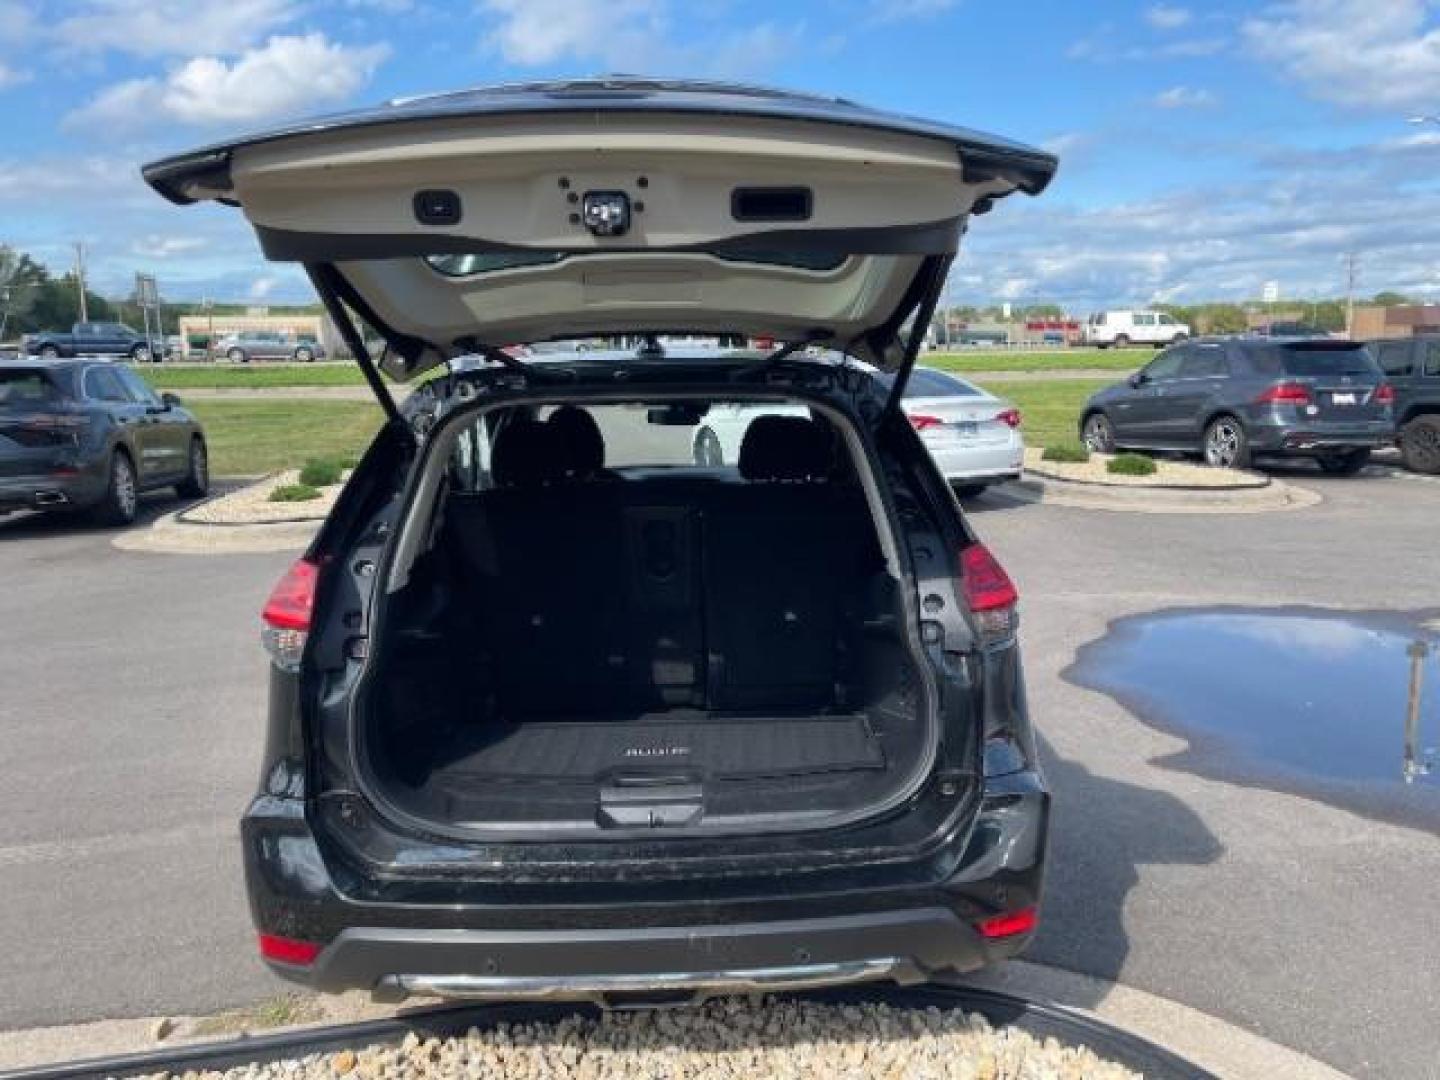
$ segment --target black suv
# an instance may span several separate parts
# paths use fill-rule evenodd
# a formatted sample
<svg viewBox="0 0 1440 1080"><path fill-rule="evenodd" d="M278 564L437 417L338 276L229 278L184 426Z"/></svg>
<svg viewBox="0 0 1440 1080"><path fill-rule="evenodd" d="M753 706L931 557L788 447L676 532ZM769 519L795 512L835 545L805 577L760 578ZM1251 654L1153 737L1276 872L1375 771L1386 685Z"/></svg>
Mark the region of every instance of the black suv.
<svg viewBox="0 0 1440 1080"><path fill-rule="evenodd" d="M1234 339L1198 339L1166 350L1125 382L1099 391L1087 401L1080 418L1080 436L1092 450L1108 453L1124 448L1200 453L1213 466L1243 468L1259 457L1311 457L1328 473L1353 474L1365 466L1373 450L1393 444L1395 393L1362 343L1324 339Z"/></svg>
<svg viewBox="0 0 1440 1080"><path fill-rule="evenodd" d="M1394 390L1396 398L1394 409L1398 428L1398 441L1405 465L1414 471L1431 474L1440 473L1440 336L1421 336L1413 338L1369 341L1368 347Z"/></svg>
<svg viewBox="0 0 1440 1080"><path fill-rule="evenodd" d="M303 126L150 165L146 179L177 203L211 197L243 206L270 257L301 260L391 418L358 466L315 543L275 590L262 616L273 663L269 735L259 793L243 819L246 871L262 955L281 973L318 988L487 998L568 997L639 1003L869 979L913 981L1015 955L1035 931L1050 802L1030 730L1016 639L1016 589L972 531L898 403L929 320L968 217L1013 191L1040 192L1056 167L1052 156L977 133L881 114L845 102L720 85L610 79L464 92ZM751 417L734 459L694 463L693 435L713 406ZM382 368L401 378L450 365L400 416L350 312L388 344ZM514 344L600 337L641 343L619 354L515 349ZM686 335L782 341L765 352L686 348Z"/></svg>

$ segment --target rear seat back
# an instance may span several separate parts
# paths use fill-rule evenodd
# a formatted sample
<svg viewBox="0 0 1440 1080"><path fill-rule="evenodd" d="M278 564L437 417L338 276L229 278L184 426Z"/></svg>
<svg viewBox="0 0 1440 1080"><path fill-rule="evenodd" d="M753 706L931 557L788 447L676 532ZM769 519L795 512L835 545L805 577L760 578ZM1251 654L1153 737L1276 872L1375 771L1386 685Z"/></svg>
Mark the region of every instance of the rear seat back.
<svg viewBox="0 0 1440 1080"><path fill-rule="evenodd" d="M822 709L841 699L852 647L853 607L874 542L869 516L856 491L833 481L834 435L819 423L796 417L760 417L752 425L740 457L744 484L689 477L643 481L538 479L568 475L545 460L512 470L508 487L450 497L445 528L474 582L467 591L487 640L502 710L507 715L621 715L682 705L731 710L765 707ZM545 444L538 425L519 427L527 454L564 453ZM502 438L494 458L504 461Z"/></svg>
<svg viewBox="0 0 1440 1080"><path fill-rule="evenodd" d="M864 584L879 560L869 515L857 490L836 481L843 465L837 436L826 422L791 416L760 416L750 425L742 443L739 466L748 483L718 499L706 513L705 562L708 699L712 709L742 709L763 706L816 710L844 703L855 642L856 612Z"/></svg>

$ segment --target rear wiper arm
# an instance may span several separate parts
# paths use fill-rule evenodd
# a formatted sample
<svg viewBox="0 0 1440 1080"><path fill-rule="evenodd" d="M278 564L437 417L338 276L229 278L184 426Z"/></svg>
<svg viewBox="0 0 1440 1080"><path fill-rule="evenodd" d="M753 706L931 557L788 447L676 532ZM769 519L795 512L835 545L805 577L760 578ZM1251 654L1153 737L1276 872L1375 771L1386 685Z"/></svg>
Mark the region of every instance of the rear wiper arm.
<svg viewBox="0 0 1440 1080"><path fill-rule="evenodd" d="M831 334L827 331L815 330L800 338L788 342L766 355L760 363L754 366L740 369L731 377L736 381L756 377L763 378L766 373L773 369L790 356L804 348L830 338Z"/></svg>

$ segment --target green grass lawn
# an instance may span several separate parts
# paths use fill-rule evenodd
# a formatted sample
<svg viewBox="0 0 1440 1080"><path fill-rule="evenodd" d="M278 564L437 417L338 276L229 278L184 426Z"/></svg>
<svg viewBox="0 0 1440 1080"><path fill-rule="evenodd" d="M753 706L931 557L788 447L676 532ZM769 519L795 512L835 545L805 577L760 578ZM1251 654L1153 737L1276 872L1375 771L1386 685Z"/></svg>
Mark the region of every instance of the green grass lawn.
<svg viewBox="0 0 1440 1080"><path fill-rule="evenodd" d="M364 380L357 366L349 362L301 364L279 362L255 363L246 365L218 364L165 364L140 366L139 371L155 389L182 392L188 389L284 388L364 385ZM1102 350L1090 348L1028 352L992 350L947 353L931 352L922 354L920 364L961 373L979 371L1029 372L1098 369L1118 371L1135 371L1155 355L1151 349Z"/></svg>
<svg viewBox="0 0 1440 1080"><path fill-rule="evenodd" d="M361 454L382 423L383 415L378 405L368 402L326 401L205 401L188 402L186 407L198 417L206 431L212 473L217 476L254 475L302 465L307 459L324 456L353 456Z"/></svg>
<svg viewBox="0 0 1440 1080"><path fill-rule="evenodd" d="M1109 380L1077 379L1022 383L1014 382L998 383L987 389L1015 403L1022 415L1022 428L1027 446L1039 448L1056 441L1075 441L1077 433L1080 410L1088 396L1098 389L1110 384Z"/></svg>
<svg viewBox="0 0 1440 1080"><path fill-rule="evenodd" d="M1152 359L1156 353L1151 349L1116 349L1072 348L1061 350L1028 352L995 350L954 352L929 352L921 354L919 361L922 365L961 373L979 371L1026 372L1095 369L1114 371L1136 371Z"/></svg>
<svg viewBox="0 0 1440 1080"><path fill-rule="evenodd" d="M187 389L215 389L276 388L363 385L365 380L358 367L350 362L297 364L293 363L261 363L241 364L175 364L143 365L138 368L141 375L157 390L182 392Z"/></svg>

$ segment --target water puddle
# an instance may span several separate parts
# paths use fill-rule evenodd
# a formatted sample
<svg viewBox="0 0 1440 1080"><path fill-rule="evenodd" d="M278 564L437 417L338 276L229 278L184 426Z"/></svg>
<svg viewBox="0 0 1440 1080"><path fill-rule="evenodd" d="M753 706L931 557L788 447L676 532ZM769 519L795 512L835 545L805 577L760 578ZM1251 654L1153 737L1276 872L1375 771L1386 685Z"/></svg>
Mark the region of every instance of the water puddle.
<svg viewBox="0 0 1440 1080"><path fill-rule="evenodd" d="M1083 648L1066 678L1116 698L1146 723L1189 739L1191 748L1160 763L1213 777L1310 795L1370 816L1440 829L1440 705L1440 637L1435 624L1398 615L1362 615L1309 610L1214 609L1168 612L1119 620L1106 637Z"/></svg>

